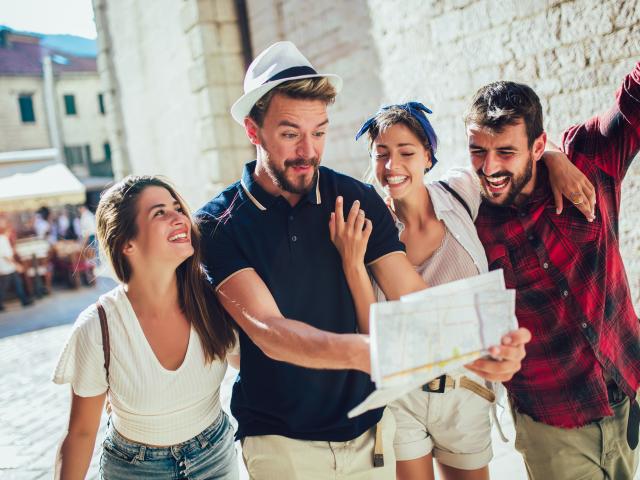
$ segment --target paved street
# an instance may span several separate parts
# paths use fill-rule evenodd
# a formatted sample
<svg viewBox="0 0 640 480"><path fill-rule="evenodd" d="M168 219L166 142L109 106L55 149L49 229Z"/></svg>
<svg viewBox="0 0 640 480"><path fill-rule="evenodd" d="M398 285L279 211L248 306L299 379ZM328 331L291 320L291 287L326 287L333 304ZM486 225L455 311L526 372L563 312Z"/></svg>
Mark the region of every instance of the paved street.
<svg viewBox="0 0 640 480"><path fill-rule="evenodd" d="M96 299L97 293L110 289L113 284L103 279L95 288L86 288L75 291L58 291L35 306L24 310L16 305L0 315L0 479L38 479L51 478L56 447L67 423L69 400L69 387L54 385L49 379L61 348L69 333L73 321L78 313ZM492 480L525 480L526 476L521 460L511 444L502 443L494 430L494 446L495 456L490 466ZM231 385L236 372L230 369L221 390L224 409L228 409ZM100 449L98 440L88 478L98 478L97 463ZM506 427L507 436L513 440L513 431L509 413L504 413L501 417ZM247 478L239 455L243 478ZM97 439L102 437L105 418ZM50 328L34 329L43 325Z"/></svg>
<svg viewBox="0 0 640 480"><path fill-rule="evenodd" d="M56 287L52 294L36 300L34 304L25 308L21 307L18 301L7 302L5 311L0 314L0 338L63 324L72 324L79 313L89 305L97 300L98 296L114 287L115 283L112 279L104 277L97 277L96 285L91 287L83 286L75 290L62 287Z"/></svg>

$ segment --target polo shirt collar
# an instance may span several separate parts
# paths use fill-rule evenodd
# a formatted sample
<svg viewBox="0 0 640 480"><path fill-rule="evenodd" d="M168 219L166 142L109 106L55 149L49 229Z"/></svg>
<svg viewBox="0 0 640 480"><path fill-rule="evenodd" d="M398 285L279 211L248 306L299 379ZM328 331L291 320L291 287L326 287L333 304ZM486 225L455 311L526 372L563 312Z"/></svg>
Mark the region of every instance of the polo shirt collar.
<svg viewBox="0 0 640 480"><path fill-rule="evenodd" d="M252 203L261 211L265 211L275 203L280 196L274 196L265 191L255 180L253 176L257 162L255 160L245 165L240 183L243 191ZM318 205L321 204L321 198L319 181L320 179L320 168L318 171L318 177L315 185L307 194L302 197L301 201L305 201L309 203Z"/></svg>

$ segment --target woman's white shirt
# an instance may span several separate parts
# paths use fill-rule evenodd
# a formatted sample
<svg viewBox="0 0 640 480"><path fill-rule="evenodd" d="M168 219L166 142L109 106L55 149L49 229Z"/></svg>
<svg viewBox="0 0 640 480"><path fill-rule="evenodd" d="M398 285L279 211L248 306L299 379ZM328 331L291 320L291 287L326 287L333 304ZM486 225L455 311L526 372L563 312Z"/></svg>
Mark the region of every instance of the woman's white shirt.
<svg viewBox="0 0 640 480"><path fill-rule="evenodd" d="M437 218L442 221L453 236L462 246L471 257L479 273L486 273L488 269L488 264L484 248L478 237L474 222L477 216L481 201L480 186L475 174L468 168L452 168L440 179L444 181L462 197L469 208L472 216L457 199L438 182L431 182L426 185Z"/></svg>
<svg viewBox="0 0 640 480"><path fill-rule="evenodd" d="M218 359L206 365L202 345L197 333L192 326L185 359L177 370L168 370L161 365L147 340L122 285L99 297L108 319L110 352L109 385L106 380L100 323L96 306L92 305L80 314L64 347L54 372L53 381L59 384L70 383L76 395L83 397L97 396L109 390L108 394L112 409L112 422L117 431L129 440L152 445L173 445L190 439L208 427L220 413L220 387L228 364Z"/></svg>
<svg viewBox="0 0 640 480"><path fill-rule="evenodd" d="M449 232L468 254L480 274L488 272L488 264L484 248L478 237L474 222L477 216L481 200L479 183L475 175L469 168L452 168L440 179L444 181L463 198L470 211L469 213L461 202L437 181L425 184L437 219L443 222ZM400 235L404 228L403 223L396 218L396 225ZM429 284L434 285L432 279L424 278ZM381 301L385 298L378 296Z"/></svg>

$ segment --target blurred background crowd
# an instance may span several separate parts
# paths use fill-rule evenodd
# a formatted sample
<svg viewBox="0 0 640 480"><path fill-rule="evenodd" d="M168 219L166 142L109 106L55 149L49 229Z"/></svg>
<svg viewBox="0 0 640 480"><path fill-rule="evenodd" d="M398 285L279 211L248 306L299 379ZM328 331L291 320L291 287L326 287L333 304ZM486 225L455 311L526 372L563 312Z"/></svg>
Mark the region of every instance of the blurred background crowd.
<svg viewBox="0 0 640 480"><path fill-rule="evenodd" d="M97 246L95 234L95 218L93 212L85 205L66 205L61 207L51 208L44 206L35 211L27 210L0 214L0 311L5 310L5 302L14 298L18 299L24 308L31 305L35 300L51 293L54 282L59 285L72 288L77 288L82 285L91 286L95 284L94 268L97 261Z"/></svg>

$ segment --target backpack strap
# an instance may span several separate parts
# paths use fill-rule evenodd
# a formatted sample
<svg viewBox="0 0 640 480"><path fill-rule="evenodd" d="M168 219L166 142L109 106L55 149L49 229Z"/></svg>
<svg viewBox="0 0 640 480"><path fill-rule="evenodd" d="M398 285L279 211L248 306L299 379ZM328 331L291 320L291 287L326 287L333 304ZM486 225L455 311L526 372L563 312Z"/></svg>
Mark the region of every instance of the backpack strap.
<svg viewBox="0 0 640 480"><path fill-rule="evenodd" d="M459 193L452 188L447 182L443 180L439 180L438 183L444 188L464 207L468 214L472 221L473 220L473 216L470 208L466 202Z"/></svg>
<svg viewBox="0 0 640 480"><path fill-rule="evenodd" d="M109 374L110 354L110 350L109 333L106 313L103 306L98 301L96 304L100 320L102 339L103 350L104 358L104 368L105 368L107 384L109 383Z"/></svg>

